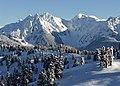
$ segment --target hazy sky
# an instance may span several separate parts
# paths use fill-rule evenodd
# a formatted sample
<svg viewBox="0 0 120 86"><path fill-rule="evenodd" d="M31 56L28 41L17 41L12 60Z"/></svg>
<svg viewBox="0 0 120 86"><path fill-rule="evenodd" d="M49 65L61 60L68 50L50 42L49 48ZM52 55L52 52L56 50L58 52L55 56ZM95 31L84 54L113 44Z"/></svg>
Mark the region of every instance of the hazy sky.
<svg viewBox="0 0 120 86"><path fill-rule="evenodd" d="M0 0L0 25L4 25L13 22L15 22L20 19L23 19L30 14L34 15L34 14L38 13L39 14L43 14L43 12L48 12L53 15L59 17L69 20L79 13L81 13L89 15L94 15L98 17L99 18L106 18L106 19L110 16L119 16L120 14L120 0Z"/></svg>

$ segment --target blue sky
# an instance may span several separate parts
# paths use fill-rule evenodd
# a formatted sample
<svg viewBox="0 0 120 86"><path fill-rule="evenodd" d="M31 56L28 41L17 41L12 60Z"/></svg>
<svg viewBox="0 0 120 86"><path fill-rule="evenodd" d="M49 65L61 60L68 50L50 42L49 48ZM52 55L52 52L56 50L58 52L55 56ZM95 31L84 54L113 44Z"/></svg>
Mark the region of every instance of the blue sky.
<svg viewBox="0 0 120 86"><path fill-rule="evenodd" d="M110 16L119 16L120 14L120 0L0 0L0 25L4 25L13 22L15 22L20 19L23 19L30 14L34 15L34 14L38 13L39 14L43 14L43 12L48 12L53 15L59 17L63 18L67 20L69 20L73 18L73 17L79 13L81 13L89 15L94 15L98 17L99 18L106 18L106 19Z"/></svg>

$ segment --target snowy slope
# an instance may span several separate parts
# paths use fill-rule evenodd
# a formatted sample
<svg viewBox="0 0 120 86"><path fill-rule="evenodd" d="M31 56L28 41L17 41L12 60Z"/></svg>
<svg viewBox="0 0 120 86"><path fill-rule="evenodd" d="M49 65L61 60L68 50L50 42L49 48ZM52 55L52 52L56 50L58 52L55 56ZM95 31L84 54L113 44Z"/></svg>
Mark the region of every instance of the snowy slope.
<svg viewBox="0 0 120 86"><path fill-rule="evenodd" d="M75 16L75 17L68 21L54 16L48 13L43 13L42 15L36 14L34 16L32 15L27 16L25 19L21 20L17 21L19 22L9 24L1 28L0 33L12 38L15 40L19 41L21 44L28 45L48 45L53 44L51 45L62 44L60 43L64 44L79 48L84 49L86 49L86 46L88 46L99 38L106 37L111 37L117 41L111 40L115 42L120 40L120 17L110 17L106 20L104 19L100 19L94 16L90 16L83 14L79 14ZM110 46L109 42L108 43ZM99 47L98 45L97 47Z"/></svg>
<svg viewBox="0 0 120 86"><path fill-rule="evenodd" d="M3 26L0 26L1 29Z"/></svg>
<svg viewBox="0 0 120 86"><path fill-rule="evenodd" d="M86 64L82 66L76 67L65 71L64 70L63 77L58 83L60 84L57 85L62 86L119 86L120 82L120 70L119 65L120 67L120 61L114 61L113 66L111 66L107 68L103 68L99 67L99 64L98 63L94 63Z"/></svg>
<svg viewBox="0 0 120 86"><path fill-rule="evenodd" d="M17 42L12 40L5 36L0 34L0 44L9 45L13 45L11 46L17 45L15 46L21 45L21 44Z"/></svg>

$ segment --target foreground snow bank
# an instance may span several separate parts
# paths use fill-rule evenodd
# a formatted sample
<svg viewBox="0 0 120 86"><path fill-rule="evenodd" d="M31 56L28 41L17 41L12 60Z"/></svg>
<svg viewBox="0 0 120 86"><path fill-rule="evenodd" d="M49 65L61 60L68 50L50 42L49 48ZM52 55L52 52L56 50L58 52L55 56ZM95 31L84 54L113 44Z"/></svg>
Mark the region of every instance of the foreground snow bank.
<svg viewBox="0 0 120 86"><path fill-rule="evenodd" d="M80 66L70 69L64 71L63 73L63 77L59 82L58 80L58 85L61 86L119 86L120 82L120 61L116 60L115 62L114 60L113 66L109 66L108 68L103 68L99 67L99 63L98 62L94 63L86 64L82 66Z"/></svg>

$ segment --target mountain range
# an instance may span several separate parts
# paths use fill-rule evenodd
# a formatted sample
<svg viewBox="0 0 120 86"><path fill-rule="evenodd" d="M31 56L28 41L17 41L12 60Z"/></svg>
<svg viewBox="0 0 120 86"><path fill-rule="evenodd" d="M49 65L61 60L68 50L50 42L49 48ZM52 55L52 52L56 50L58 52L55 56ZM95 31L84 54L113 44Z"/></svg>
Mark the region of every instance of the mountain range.
<svg viewBox="0 0 120 86"><path fill-rule="evenodd" d="M44 13L41 15L37 14L28 16L24 19L23 20L21 19L19 20L15 23L8 24L0 28L0 34L1 34L8 37L11 40L17 42L22 45L42 45L40 46L63 44L72 46L80 49L84 49L93 50L100 47L105 46L111 46L118 47L118 46L120 42L120 18L119 16L115 17L110 17L107 19L100 19L94 16L90 16L83 14L80 13L74 17L70 20L66 20L61 18L56 17L48 13Z"/></svg>

